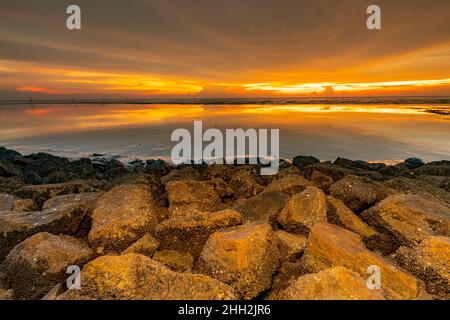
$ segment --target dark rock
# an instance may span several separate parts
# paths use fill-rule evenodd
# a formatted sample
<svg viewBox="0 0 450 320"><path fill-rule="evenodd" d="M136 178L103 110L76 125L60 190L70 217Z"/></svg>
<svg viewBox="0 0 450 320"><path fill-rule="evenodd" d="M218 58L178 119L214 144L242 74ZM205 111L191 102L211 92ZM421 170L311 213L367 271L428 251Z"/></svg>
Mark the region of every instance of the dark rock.
<svg viewBox="0 0 450 320"><path fill-rule="evenodd" d="M21 171L10 162L6 160L0 159L0 176L5 177L9 177L16 176L20 175Z"/></svg>
<svg viewBox="0 0 450 320"><path fill-rule="evenodd" d="M3 148L5 147L0 147L0 160L14 161L15 159L20 158L23 156L18 152L14 150Z"/></svg>
<svg viewBox="0 0 450 320"><path fill-rule="evenodd" d="M297 156L293 158L293 165L303 170L306 166L311 165L318 163L320 163L320 160L314 157L310 156Z"/></svg>
<svg viewBox="0 0 450 320"><path fill-rule="evenodd" d="M35 172L31 171L29 171L23 174L23 179L27 184L38 185L43 183L43 179Z"/></svg>
<svg viewBox="0 0 450 320"><path fill-rule="evenodd" d="M450 177L450 161L444 161L440 162L437 162L429 163L423 166L413 170L412 172L414 176L424 175L428 175L441 176Z"/></svg>
<svg viewBox="0 0 450 320"><path fill-rule="evenodd" d="M82 158L78 160L76 160L71 162L68 169L73 177L76 177L82 179L94 179L95 177L95 171L91 160L87 158Z"/></svg>
<svg viewBox="0 0 450 320"><path fill-rule="evenodd" d="M65 158L59 157L44 153L39 153L25 156L33 162L24 168L24 172L28 172L31 171L36 172L39 176L44 178L53 173L57 171L64 173L68 172L68 168L70 164L69 160Z"/></svg>
<svg viewBox="0 0 450 320"><path fill-rule="evenodd" d="M128 167L131 172L137 173L144 172L145 166L145 164L143 160L139 159L134 159L136 160L131 161L128 163Z"/></svg>
<svg viewBox="0 0 450 320"><path fill-rule="evenodd" d="M423 160L416 158L408 158L402 163L398 164L398 166L406 167L407 168L411 170L416 169L423 166L425 164L423 161Z"/></svg>
<svg viewBox="0 0 450 320"><path fill-rule="evenodd" d="M146 160L145 170L144 168L145 173L152 174L158 177L161 177L166 175L170 172L171 168L169 164L163 160L159 159L153 160L155 159L150 159L152 160Z"/></svg>
<svg viewBox="0 0 450 320"><path fill-rule="evenodd" d="M89 233L88 238L90 246L95 249L98 254L113 253L120 253L140 238L147 233L152 234L157 221L152 195L148 186L140 184L134 185L125 184L114 188L110 191L98 199L94 210L92 214L92 227Z"/></svg>

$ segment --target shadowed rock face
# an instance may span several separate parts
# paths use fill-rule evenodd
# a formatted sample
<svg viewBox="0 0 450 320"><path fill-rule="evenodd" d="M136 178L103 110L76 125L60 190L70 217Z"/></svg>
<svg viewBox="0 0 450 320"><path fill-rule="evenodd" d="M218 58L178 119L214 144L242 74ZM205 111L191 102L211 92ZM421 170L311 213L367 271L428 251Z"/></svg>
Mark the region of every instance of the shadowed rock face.
<svg viewBox="0 0 450 320"><path fill-rule="evenodd" d="M380 267L382 283L381 285L384 296L389 299L413 299L417 297L420 283L411 275L400 268L395 266L392 262L366 249L360 237L356 234L327 223L319 223L312 228L306 249L302 258L302 262L306 272L311 273L318 272L336 266L343 266L348 269L357 273L364 278L368 277L368 268L373 265Z"/></svg>
<svg viewBox="0 0 450 320"><path fill-rule="evenodd" d="M170 250L160 250L155 253L152 259L161 263L173 271L178 272L191 272L193 267L194 260L193 256L188 253L181 252Z"/></svg>
<svg viewBox="0 0 450 320"><path fill-rule="evenodd" d="M80 180L81 181L76 181L64 183L43 185L38 185L26 186L19 190L14 194L22 198L29 198L35 200L38 206L41 207L45 201L53 197L61 195L73 194L80 193L89 193L101 191L97 188L93 187L85 182Z"/></svg>
<svg viewBox="0 0 450 320"><path fill-rule="evenodd" d="M304 236L289 233L282 230L278 230L274 232L276 237L278 241L278 247L280 255L281 261L294 261L301 256L306 246L307 238L303 237Z"/></svg>
<svg viewBox="0 0 450 320"><path fill-rule="evenodd" d="M302 234L307 236L311 227L313 227L315 223L327 221L327 201L323 192L319 189L315 187L309 187L302 192L291 197L291 198L278 216L278 222L284 230L295 233Z"/></svg>
<svg viewBox="0 0 450 320"><path fill-rule="evenodd" d="M384 254L389 254L395 251L395 245L389 237L376 231L376 230L363 221L340 200L330 196L327 197L328 205L328 222L332 223L338 226L356 233L361 236L367 248L380 252Z"/></svg>
<svg viewBox="0 0 450 320"><path fill-rule="evenodd" d="M366 281L356 273L343 267L334 267L318 273L305 275L300 277L288 288L279 294L279 299L286 300L383 300L385 299L379 290L370 290L367 286Z"/></svg>
<svg viewBox="0 0 450 320"><path fill-rule="evenodd" d="M199 258L199 271L203 273L211 276L233 287L239 295L245 299L251 299L270 287L273 274L277 268L279 263L279 255L277 247L277 241L270 226L266 223L250 223L244 225L219 231L211 235L206 244Z"/></svg>
<svg viewBox="0 0 450 320"><path fill-rule="evenodd" d="M155 228L155 236L160 242L162 248L191 253L196 258L202 250L210 235L219 230L242 224L242 217L240 213L233 210L228 209L213 213L202 213L192 217L177 218L164 221Z"/></svg>
<svg viewBox="0 0 450 320"><path fill-rule="evenodd" d="M374 182L369 179L352 175L349 175L340 180L332 185L330 189L330 194L335 198L342 200L346 205L348 207L355 212L359 212L367 208L384 199L389 195L393 194L394 192L380 183Z"/></svg>
<svg viewBox="0 0 450 320"><path fill-rule="evenodd" d="M89 244L95 249L97 253L120 253L137 240L147 233L152 233L157 223L156 213L153 205L152 198L149 188L145 185L140 184L136 185L125 184L114 188L99 199L92 214L92 227L88 237Z"/></svg>
<svg viewBox="0 0 450 320"><path fill-rule="evenodd" d="M93 251L81 240L68 236L57 236L45 232L34 235L18 245L9 253L5 260L4 266L7 273L11 280L12 287L16 298L21 299L33 299L40 298L58 283L64 280L69 276L66 273L67 267L71 265L76 265L80 267L93 258Z"/></svg>
<svg viewBox="0 0 450 320"><path fill-rule="evenodd" d="M95 202L100 194L98 193L73 195L63 198L63 202L60 198L52 200L48 205L48 208L42 211L34 212L6 212L0 213L0 260L2 260L12 248L27 238L39 232L49 232L53 234L60 234L73 235L77 234L85 221L89 220Z"/></svg>
<svg viewBox="0 0 450 320"><path fill-rule="evenodd" d="M253 198L237 200L234 205L234 209L242 213L244 222L249 222L262 221L271 222L275 221L279 213L284 207L288 201L290 197L282 192L266 192L253 197Z"/></svg>
<svg viewBox="0 0 450 320"><path fill-rule="evenodd" d="M427 286L427 291L442 299L450 299L450 238L446 237L428 237L418 246L414 248L400 247L394 256L394 260L401 266L423 280Z"/></svg>
<svg viewBox="0 0 450 320"><path fill-rule="evenodd" d="M84 267L81 275L83 280L82 290L71 290L62 295L59 299L93 299L112 300L116 299L125 300L210 300L235 299L236 297L232 288L216 280L204 275L179 273L171 271L163 265L147 257L137 254L128 254L120 256L103 256L92 261Z"/></svg>
<svg viewBox="0 0 450 320"><path fill-rule="evenodd" d="M125 250L124 250L122 254L126 254L133 253L141 254L147 256L151 258L158 248L159 247L159 243L154 237L149 234L146 234L134 243L131 245Z"/></svg>
<svg viewBox="0 0 450 320"><path fill-rule="evenodd" d="M418 244L424 239L431 235L435 235L450 236L450 209L436 202L427 200L419 196L409 195L397 195L389 197L377 205L367 210L361 214L362 218L381 232L387 234L398 246L401 245L411 247Z"/></svg>

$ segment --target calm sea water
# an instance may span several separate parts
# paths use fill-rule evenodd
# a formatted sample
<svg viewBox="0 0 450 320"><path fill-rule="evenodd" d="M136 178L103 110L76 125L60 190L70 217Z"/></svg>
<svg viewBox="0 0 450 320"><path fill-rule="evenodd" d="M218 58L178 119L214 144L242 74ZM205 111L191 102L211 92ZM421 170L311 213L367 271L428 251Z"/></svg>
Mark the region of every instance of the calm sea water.
<svg viewBox="0 0 450 320"><path fill-rule="evenodd" d="M203 120L204 128L215 127L220 129L235 128L255 128L280 129L280 156L289 159L296 155L312 155L323 160L333 160L339 156L352 159L371 160L398 160L413 156L419 157L427 161L450 159L450 107L446 105L354 105L219 105L171 105L91 104L70 105L66 104L36 105L0 105L0 145L19 150L25 154L40 151L71 157L86 156L97 153L121 156L125 158L168 158L174 144L170 140L171 132L178 127L193 130L193 120Z"/></svg>

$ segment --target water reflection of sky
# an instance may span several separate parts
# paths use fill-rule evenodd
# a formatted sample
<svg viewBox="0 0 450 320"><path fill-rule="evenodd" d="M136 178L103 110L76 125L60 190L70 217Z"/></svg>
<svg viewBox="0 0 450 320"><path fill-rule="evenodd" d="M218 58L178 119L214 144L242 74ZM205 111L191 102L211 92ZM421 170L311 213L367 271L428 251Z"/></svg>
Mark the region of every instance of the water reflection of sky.
<svg viewBox="0 0 450 320"><path fill-rule="evenodd" d="M175 128L187 128L192 130L193 120L203 120L205 128L216 127L220 129L233 128L279 128L281 156L287 159L299 154L313 155L323 160L332 160L339 156L355 159L372 160L395 160L417 155L427 161L446 159L450 159L450 124L447 106L432 106L420 105L412 106L390 105L199 105L109 105L94 104L90 105L22 105L0 106L0 144L26 152L49 151L70 156L85 155L92 153L106 153L131 157L169 157L172 144L169 136Z"/></svg>

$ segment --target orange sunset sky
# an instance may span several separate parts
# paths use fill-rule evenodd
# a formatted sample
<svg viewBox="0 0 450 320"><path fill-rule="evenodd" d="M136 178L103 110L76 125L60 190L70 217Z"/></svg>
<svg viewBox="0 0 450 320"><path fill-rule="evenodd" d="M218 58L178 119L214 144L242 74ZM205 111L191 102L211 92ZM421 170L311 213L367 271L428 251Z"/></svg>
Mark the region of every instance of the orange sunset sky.
<svg viewBox="0 0 450 320"><path fill-rule="evenodd" d="M450 95L450 1L446 0L245 0L79 0L75 1L55 0L0 0L0 100L17 99L79 98L228 97L270 97L432 95ZM66 7L71 4L79 4L82 12L82 30L70 31L66 28ZM378 4L382 10L382 30L371 31L366 28L366 8L371 4Z"/></svg>

